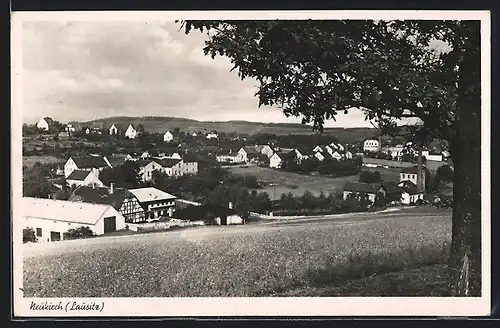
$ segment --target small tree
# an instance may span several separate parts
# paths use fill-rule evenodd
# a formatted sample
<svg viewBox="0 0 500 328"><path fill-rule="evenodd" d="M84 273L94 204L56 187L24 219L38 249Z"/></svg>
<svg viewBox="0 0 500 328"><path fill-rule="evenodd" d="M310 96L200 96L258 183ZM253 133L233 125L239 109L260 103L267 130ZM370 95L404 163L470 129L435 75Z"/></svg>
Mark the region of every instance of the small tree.
<svg viewBox="0 0 500 328"><path fill-rule="evenodd" d="M450 165L443 165L438 168L436 172L435 177L436 182L441 181L447 183L453 182L454 174L453 170Z"/></svg>
<svg viewBox="0 0 500 328"><path fill-rule="evenodd" d="M34 229L33 229L29 227L23 229L23 243L34 242L36 242L36 237Z"/></svg>

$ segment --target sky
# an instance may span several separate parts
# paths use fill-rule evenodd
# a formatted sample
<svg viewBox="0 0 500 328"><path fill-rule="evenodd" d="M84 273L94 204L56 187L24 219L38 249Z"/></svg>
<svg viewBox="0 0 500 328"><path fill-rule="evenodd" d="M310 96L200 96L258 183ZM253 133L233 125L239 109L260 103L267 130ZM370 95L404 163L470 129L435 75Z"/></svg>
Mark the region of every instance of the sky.
<svg viewBox="0 0 500 328"><path fill-rule="evenodd" d="M34 123L41 117L49 116L61 122L84 121L113 116L161 116L184 117L203 121L210 120L218 121L239 120L266 122L300 123L301 118L286 118L280 108L258 107L258 98L254 96L258 83L254 80L240 80L236 71L230 72L232 66L227 58L204 56L202 49L207 36L196 31L186 36L180 29L180 25L173 22L105 21L98 22L94 21L24 21L23 26L23 59L23 122ZM347 114L338 114L336 120L326 122L326 127L371 127L360 110L353 109Z"/></svg>

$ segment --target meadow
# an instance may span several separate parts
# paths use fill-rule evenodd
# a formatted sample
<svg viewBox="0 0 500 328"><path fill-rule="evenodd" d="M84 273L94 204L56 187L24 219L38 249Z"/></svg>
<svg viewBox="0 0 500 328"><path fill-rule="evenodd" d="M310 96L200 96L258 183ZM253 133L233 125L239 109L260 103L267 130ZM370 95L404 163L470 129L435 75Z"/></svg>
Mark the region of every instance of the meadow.
<svg viewBox="0 0 500 328"><path fill-rule="evenodd" d="M341 192L346 182L355 182L359 181L359 175L334 178L316 175L301 174L274 169L266 167L252 166L246 167L228 167L227 169L236 174L241 175L245 175L256 176L258 181L264 182L265 187L259 191L264 191L268 193L271 199L279 199L283 193L291 193L297 196L303 195L306 190L310 191L317 197L322 190L327 196L330 192L335 194ZM363 167L362 170L380 171L383 181L399 181L399 174L400 170L395 168L367 168ZM273 187L265 184L270 183L277 184Z"/></svg>
<svg viewBox="0 0 500 328"><path fill-rule="evenodd" d="M236 227L203 227L173 232L63 242L46 245L31 245L31 252L25 249L23 274L24 280L23 288L25 297L244 297L267 296L335 296L340 295L379 296L407 296L444 294L446 266L451 237L451 221L449 213L422 216L408 214L381 216L374 220L355 220L341 224L290 224L274 225L252 224Z"/></svg>
<svg viewBox="0 0 500 328"><path fill-rule="evenodd" d="M65 161L61 159L54 156L50 156L47 155L43 156L23 156L23 166L28 166L26 167L30 168L37 162L43 164L61 163L63 166Z"/></svg>

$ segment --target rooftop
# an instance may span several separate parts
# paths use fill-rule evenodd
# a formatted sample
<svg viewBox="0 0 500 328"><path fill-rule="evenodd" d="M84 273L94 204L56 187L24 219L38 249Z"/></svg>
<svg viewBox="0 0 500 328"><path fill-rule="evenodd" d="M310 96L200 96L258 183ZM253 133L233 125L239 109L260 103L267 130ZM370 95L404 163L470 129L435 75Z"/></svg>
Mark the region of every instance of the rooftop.
<svg viewBox="0 0 500 328"><path fill-rule="evenodd" d="M373 184L369 183L353 182L347 182L344 186L343 190L345 191L362 192L367 193L376 194L381 187L382 187L380 183Z"/></svg>
<svg viewBox="0 0 500 328"><path fill-rule="evenodd" d="M81 186L73 191L69 199L71 201L75 202L79 202L110 205L118 211L121 206L124 200L128 198L134 197L134 195L125 189L119 189L117 188L113 190L113 194L110 194L110 188L94 188L86 186Z"/></svg>
<svg viewBox="0 0 500 328"><path fill-rule="evenodd" d="M97 168L108 167L108 165L105 161L103 157L98 156L100 157L88 156L90 157L71 157L73 161L74 161L78 168Z"/></svg>
<svg viewBox="0 0 500 328"><path fill-rule="evenodd" d="M26 197L22 197L22 209L24 217L29 217L76 223L92 225L96 224L99 220L110 207L109 205L82 203L60 200Z"/></svg>
<svg viewBox="0 0 500 328"><path fill-rule="evenodd" d="M66 179L68 180L72 180L83 181L90 173L91 175L91 171L78 170L74 170Z"/></svg>
<svg viewBox="0 0 500 328"><path fill-rule="evenodd" d="M170 194L156 188L152 187L148 187L146 188L130 189L129 192L133 194L138 200L140 203L146 202L164 200L173 200L177 198L176 196Z"/></svg>

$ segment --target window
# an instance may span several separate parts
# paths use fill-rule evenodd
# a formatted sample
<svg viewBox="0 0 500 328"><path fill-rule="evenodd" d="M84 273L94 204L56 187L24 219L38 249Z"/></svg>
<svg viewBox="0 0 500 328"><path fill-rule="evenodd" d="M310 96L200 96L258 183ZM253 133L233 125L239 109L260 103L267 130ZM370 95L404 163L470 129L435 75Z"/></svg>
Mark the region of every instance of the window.
<svg viewBox="0 0 500 328"><path fill-rule="evenodd" d="M42 235L42 229L40 228L36 228L36 235L37 237L41 237Z"/></svg>

